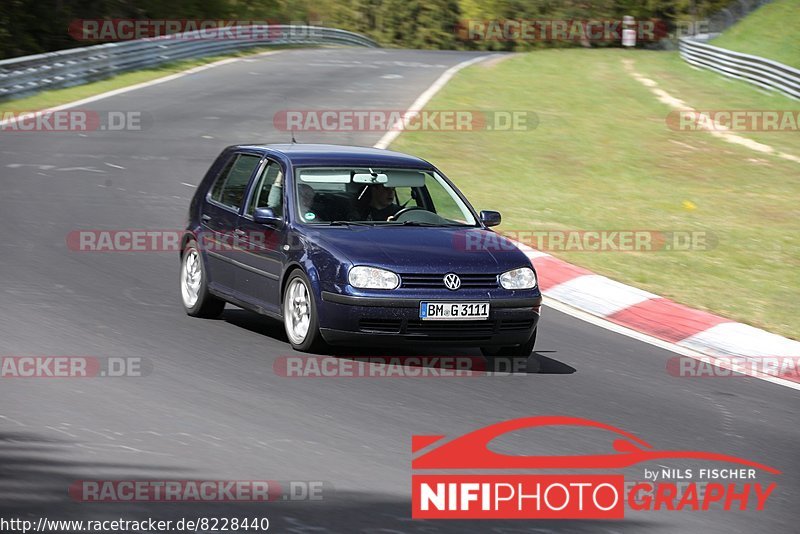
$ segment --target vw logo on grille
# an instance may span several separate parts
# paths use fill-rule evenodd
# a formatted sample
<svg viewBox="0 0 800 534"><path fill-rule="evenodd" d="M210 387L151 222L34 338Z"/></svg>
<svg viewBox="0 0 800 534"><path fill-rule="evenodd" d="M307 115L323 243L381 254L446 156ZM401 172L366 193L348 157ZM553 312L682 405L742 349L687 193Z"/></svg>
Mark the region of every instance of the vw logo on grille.
<svg viewBox="0 0 800 534"><path fill-rule="evenodd" d="M460 288L461 284L460 278L456 274L450 273L444 276L443 280L446 287L450 290L454 291Z"/></svg>

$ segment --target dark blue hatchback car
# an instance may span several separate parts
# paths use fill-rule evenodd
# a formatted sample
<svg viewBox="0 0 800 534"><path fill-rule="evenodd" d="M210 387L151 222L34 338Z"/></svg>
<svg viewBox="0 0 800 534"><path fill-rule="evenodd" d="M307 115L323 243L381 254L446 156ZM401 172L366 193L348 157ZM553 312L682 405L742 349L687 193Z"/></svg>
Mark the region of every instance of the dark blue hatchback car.
<svg viewBox="0 0 800 534"><path fill-rule="evenodd" d="M415 157L385 150L331 145L288 144L284 145L240 145L226 148L207 172L190 205L188 226L182 240L180 287L183 304L189 316L218 317L227 302L283 321L290 344L299 351L316 351L328 344L394 345L403 342L481 347L484 355L526 357L533 351L541 301L536 275L525 253L487 228L500 223L500 213L488 211L475 212L466 199L445 176L430 163Z"/></svg>

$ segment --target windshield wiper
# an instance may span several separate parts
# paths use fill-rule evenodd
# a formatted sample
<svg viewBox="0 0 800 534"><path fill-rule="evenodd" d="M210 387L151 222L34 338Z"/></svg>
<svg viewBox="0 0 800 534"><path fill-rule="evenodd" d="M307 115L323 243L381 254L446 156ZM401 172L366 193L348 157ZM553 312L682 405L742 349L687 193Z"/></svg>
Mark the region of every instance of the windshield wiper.
<svg viewBox="0 0 800 534"><path fill-rule="evenodd" d="M411 226L434 227L471 227L473 226L456 223L433 223L429 222L409 221L404 221L398 225L407 226Z"/></svg>
<svg viewBox="0 0 800 534"><path fill-rule="evenodd" d="M399 225L406 226L421 226L428 227L441 226L440 224L434 223L425 222L413 221L404 221Z"/></svg>
<svg viewBox="0 0 800 534"><path fill-rule="evenodd" d="M364 222L346 221L338 220L336 221L332 221L327 224L330 226L374 226L374 223Z"/></svg>

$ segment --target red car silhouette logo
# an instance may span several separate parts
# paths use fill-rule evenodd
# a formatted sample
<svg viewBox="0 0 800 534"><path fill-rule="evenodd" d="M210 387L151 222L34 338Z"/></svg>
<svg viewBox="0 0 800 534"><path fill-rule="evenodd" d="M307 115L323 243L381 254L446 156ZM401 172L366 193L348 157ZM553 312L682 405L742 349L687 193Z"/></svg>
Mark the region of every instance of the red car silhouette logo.
<svg viewBox="0 0 800 534"><path fill-rule="evenodd" d="M630 433L613 426L583 418L560 416L535 416L497 423L471 432L447 442L413 459L412 470L479 469L620 469L644 462L671 459L689 459L727 462L760 469L775 474L780 474L779 469L738 457L704 451L655 451L651 445ZM614 452L606 454L562 456L517 456L498 453L489 449L487 444L501 435L518 430L546 426L574 426L595 428L610 431L618 436L613 443ZM412 436L412 453L416 453L443 439L443 435Z"/></svg>

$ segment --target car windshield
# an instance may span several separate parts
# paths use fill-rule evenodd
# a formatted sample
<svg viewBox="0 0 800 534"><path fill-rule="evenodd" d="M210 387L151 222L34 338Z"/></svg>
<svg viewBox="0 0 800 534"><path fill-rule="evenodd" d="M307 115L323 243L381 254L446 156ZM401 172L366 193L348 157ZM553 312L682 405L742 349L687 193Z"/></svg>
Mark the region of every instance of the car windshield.
<svg viewBox="0 0 800 534"><path fill-rule="evenodd" d="M323 225L443 226L477 226L476 221L470 210L447 182L437 173L428 170L336 167L295 168L296 208L300 218L305 224Z"/></svg>

